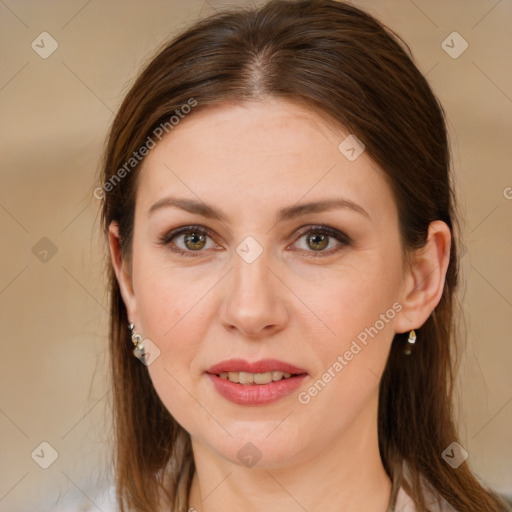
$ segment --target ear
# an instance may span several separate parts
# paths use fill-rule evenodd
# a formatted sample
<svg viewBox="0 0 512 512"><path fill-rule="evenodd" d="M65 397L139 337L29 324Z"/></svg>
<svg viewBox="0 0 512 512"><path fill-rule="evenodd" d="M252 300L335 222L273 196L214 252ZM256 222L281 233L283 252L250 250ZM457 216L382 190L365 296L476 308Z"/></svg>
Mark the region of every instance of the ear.
<svg viewBox="0 0 512 512"><path fill-rule="evenodd" d="M133 323L137 323L137 314L136 301L133 287L131 267L131 262L123 258L120 241L119 228L117 222L112 221L110 225L108 234L111 259L120 289L123 300L127 310L128 319Z"/></svg>
<svg viewBox="0 0 512 512"><path fill-rule="evenodd" d="M403 333L422 326L436 307L441 299L444 287L445 279L450 257L451 237L451 231L445 222L437 220L432 222L429 226L426 244L412 255L410 264L405 274L405 282L400 302L402 309L396 318L395 329L397 333Z"/></svg>

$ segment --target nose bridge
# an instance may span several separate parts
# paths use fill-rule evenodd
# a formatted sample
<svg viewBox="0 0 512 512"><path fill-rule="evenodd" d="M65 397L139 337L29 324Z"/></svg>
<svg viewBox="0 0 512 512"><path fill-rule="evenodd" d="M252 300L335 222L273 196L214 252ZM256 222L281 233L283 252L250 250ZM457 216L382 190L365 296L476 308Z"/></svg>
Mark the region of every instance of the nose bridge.
<svg viewBox="0 0 512 512"><path fill-rule="evenodd" d="M287 315L286 310L278 281L271 268L272 264L270 252L248 237L237 247L236 252L233 256L233 269L227 283L228 288L224 305L222 309L221 318L226 328L235 329L248 336L256 336L264 331L281 329L285 324Z"/></svg>
<svg viewBox="0 0 512 512"><path fill-rule="evenodd" d="M253 259L247 259L238 252L244 250L242 245L237 250L237 254L234 258L233 280L236 287L236 293L250 297L250 296L267 295L267 299L270 292L269 274L271 274L269 256L268 251L264 251L259 255ZM252 250L250 248L248 255Z"/></svg>

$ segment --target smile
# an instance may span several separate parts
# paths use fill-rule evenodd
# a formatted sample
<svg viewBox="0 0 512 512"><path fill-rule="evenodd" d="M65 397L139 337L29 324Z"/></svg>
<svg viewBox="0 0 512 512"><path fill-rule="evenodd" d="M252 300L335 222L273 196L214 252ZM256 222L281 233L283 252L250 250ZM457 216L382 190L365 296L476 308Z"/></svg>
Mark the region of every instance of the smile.
<svg viewBox="0 0 512 512"><path fill-rule="evenodd" d="M239 383L245 385L262 385L290 378L293 374L275 370L276 371L270 371L263 373L237 372L221 372L219 375L220 378L228 380L234 383Z"/></svg>

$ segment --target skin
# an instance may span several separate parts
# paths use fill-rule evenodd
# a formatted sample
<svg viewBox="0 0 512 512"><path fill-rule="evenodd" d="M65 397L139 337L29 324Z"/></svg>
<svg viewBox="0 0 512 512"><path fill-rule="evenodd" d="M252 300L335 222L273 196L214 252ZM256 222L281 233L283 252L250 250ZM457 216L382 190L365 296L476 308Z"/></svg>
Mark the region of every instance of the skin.
<svg viewBox="0 0 512 512"><path fill-rule="evenodd" d="M190 495L190 506L205 512L232 510L257 511L386 511L392 487L379 456L377 430L378 387L394 335L421 327L441 299L449 255L450 229L440 220L430 224L427 246L415 253L410 267L402 259L396 203L382 171L364 152L352 163L337 148L348 134L301 105L272 99L241 104L227 104L194 112L178 124L146 157L137 191L132 260L122 260L116 223L109 230L111 255L128 313L138 332L158 346L161 355L147 368L155 388L170 413L191 434L196 470ZM204 373L209 366L234 356L248 359L277 358L308 370L308 375L298 391L272 404L254 407L235 405L220 396ZM296 398L318 380L365 328L371 326L397 302L401 309L307 405ZM181 256L156 242L172 229L193 224L210 228L212 236L194 257ZM276 223L277 210L294 204L343 197L363 207L369 217L347 208L313 213ZM203 201L222 211L224 222L174 208L160 208L148 217L148 208L167 195ZM326 225L345 233L353 241L346 246L330 236L322 257L299 227ZM235 250L248 235L254 238L264 251L253 263L247 263ZM262 455L255 467L246 467L236 453L250 441ZM180 235L173 240L179 248L193 252Z"/></svg>

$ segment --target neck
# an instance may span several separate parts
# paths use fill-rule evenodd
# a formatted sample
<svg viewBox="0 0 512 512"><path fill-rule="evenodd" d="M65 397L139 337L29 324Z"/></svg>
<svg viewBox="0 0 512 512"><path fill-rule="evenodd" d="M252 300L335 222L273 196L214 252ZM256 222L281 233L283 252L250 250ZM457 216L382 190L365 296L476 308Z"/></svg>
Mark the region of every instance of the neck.
<svg viewBox="0 0 512 512"><path fill-rule="evenodd" d="M199 512L223 512L227 510L234 510L275 512L285 510L301 512L387 512L391 493L391 482L382 464L378 447L376 407L370 407L359 416L337 441L316 453L314 458L303 460L298 464L269 469L247 468L220 457L195 438L192 439L196 472L193 479L189 500L189 506Z"/></svg>

